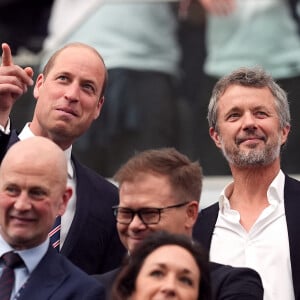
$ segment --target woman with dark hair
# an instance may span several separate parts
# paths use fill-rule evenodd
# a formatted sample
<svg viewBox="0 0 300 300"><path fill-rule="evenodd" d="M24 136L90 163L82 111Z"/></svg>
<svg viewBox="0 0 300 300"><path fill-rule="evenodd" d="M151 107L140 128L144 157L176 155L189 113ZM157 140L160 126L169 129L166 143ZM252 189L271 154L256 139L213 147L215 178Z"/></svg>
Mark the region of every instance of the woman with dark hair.
<svg viewBox="0 0 300 300"><path fill-rule="evenodd" d="M126 257L112 288L111 300L145 300L170 298L186 300L211 300L210 277L208 263L208 255L199 244L191 240L189 237L160 231L152 234L143 241L130 256Z"/></svg>

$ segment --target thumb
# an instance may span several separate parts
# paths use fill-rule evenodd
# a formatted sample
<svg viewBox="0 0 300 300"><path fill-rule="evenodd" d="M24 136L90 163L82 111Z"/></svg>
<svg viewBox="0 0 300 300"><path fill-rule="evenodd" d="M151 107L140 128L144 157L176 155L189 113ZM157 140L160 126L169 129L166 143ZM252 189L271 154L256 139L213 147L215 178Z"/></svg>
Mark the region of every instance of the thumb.
<svg viewBox="0 0 300 300"><path fill-rule="evenodd" d="M34 72L32 68L31 67L28 67L24 68L24 70L27 74L28 76L32 78L34 74Z"/></svg>

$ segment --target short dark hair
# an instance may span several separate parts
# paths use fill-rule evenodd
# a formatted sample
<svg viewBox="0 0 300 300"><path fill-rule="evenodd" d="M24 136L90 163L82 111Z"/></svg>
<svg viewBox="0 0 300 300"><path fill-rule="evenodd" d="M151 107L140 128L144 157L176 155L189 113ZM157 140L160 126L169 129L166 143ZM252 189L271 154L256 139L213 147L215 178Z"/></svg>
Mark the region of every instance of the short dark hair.
<svg viewBox="0 0 300 300"><path fill-rule="evenodd" d="M132 182L142 174L140 173L151 173L155 175L163 175L168 177L174 193L178 197L180 201L190 201L194 200L199 201L201 195L202 185L202 170L198 161L193 162L185 155L181 153L174 148L167 148L154 149L146 150L138 153L131 158L123 165L119 169L114 176L114 180L121 186L124 181Z"/></svg>
<svg viewBox="0 0 300 300"><path fill-rule="evenodd" d="M161 246L170 245L177 245L187 250L194 258L201 273L201 278L199 284L199 291L198 300L208 300L212 299L211 293L210 272L209 270L208 255L206 251L200 244L185 235L173 234L163 231L159 231L151 234L143 240L130 255L125 258L121 268L112 287L111 296L111 300L128 300L134 291L137 277L144 262L148 255Z"/></svg>

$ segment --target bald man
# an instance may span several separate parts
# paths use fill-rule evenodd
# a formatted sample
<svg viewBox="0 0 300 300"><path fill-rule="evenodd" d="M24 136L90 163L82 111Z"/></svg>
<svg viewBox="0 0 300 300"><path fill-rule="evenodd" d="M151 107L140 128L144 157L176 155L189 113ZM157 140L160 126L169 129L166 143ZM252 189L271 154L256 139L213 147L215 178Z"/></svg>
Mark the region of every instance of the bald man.
<svg viewBox="0 0 300 300"><path fill-rule="evenodd" d="M13 270L15 279L10 298L38 300L39 299L103 299L103 287L74 265L66 258L53 249L49 242L48 234L57 216L64 214L68 202L72 194L72 189L67 186L67 163L63 150L49 139L42 137L32 137L13 145L8 151L2 162L0 172L0 274L4 274L5 266L3 255L10 252L17 253L21 259L20 265Z"/></svg>

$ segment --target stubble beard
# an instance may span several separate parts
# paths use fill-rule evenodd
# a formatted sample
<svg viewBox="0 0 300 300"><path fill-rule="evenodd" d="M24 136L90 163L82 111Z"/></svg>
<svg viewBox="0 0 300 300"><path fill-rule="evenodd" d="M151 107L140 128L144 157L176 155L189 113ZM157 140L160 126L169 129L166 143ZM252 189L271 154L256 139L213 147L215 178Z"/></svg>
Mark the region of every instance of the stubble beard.
<svg viewBox="0 0 300 300"><path fill-rule="evenodd" d="M270 164L276 160L276 158L280 156L281 142L280 136L277 140L270 143L266 143L264 149L258 149L254 148L245 150L240 149L238 145L230 146L226 145L222 139L221 141L221 148L222 152L228 163L234 165L238 167L246 167L265 166Z"/></svg>

